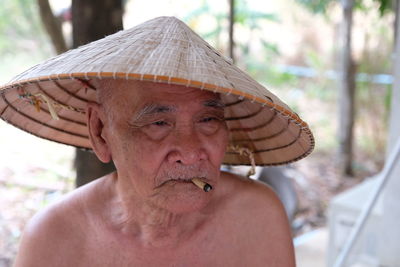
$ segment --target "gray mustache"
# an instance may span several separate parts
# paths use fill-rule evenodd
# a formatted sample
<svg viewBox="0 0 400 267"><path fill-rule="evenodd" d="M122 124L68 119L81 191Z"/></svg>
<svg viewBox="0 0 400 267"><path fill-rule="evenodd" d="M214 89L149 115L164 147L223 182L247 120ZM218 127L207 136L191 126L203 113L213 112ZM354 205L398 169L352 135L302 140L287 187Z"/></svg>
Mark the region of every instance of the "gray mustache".
<svg viewBox="0 0 400 267"><path fill-rule="evenodd" d="M161 176L164 178L161 180L189 180L197 177L200 178L206 178L208 177L210 173L207 168L202 167L198 166L184 166L176 165L176 166L166 169L162 171Z"/></svg>

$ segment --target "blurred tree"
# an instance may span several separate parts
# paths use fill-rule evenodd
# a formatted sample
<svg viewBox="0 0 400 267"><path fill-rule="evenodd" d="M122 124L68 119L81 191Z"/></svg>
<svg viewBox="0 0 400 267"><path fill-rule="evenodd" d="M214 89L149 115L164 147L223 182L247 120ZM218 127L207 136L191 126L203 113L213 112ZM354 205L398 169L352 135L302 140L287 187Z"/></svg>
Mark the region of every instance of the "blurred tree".
<svg viewBox="0 0 400 267"><path fill-rule="evenodd" d="M102 38L123 29L122 21L123 9L122 4L122 0L73 0L72 5L73 44L74 49L79 46ZM98 160L94 153L77 149L74 162L77 170L76 186L80 186L106 174L114 170L115 168L112 162L108 164L104 164Z"/></svg>
<svg viewBox="0 0 400 267"><path fill-rule="evenodd" d="M5 55L10 55L18 53L27 53L32 55L32 56L40 54L43 58L47 56L49 51L46 40L46 34L41 26L39 15L36 11L37 4L35 1L27 0L15 0L13 1L1 1L0 16L0 54L3 59Z"/></svg>
<svg viewBox="0 0 400 267"><path fill-rule="evenodd" d="M99 39L123 29L122 28L122 17L123 11L122 4L122 0L115 1L113 0L73 0L72 5L73 47L75 48L79 46ZM115 168L112 162L107 164L101 163L92 152L76 149L74 164L76 168L76 186L78 187L85 184L114 170ZM61 23L54 15L50 7L48 0L37 0L41 17L44 27L49 35L54 47L59 54L67 50L61 27Z"/></svg>
<svg viewBox="0 0 400 267"><path fill-rule="evenodd" d="M353 176L352 161L353 163L353 135L355 112L355 64L352 53L352 33L354 0L342 0L343 15L339 57L339 71L340 75L338 99L338 108L339 112L338 121L338 137L339 141L338 156L338 167L340 172L344 175Z"/></svg>
<svg viewBox="0 0 400 267"><path fill-rule="evenodd" d="M349 176L353 175L352 165L353 157L353 133L355 113L355 104L354 100L355 94L355 63L352 54L351 37L353 18L353 9L355 4L355 0L341 0L343 15L342 25L340 35L340 49L338 58L339 66L339 81L338 104L338 127L337 132L339 145L338 149L337 164L339 171L344 175ZM327 14L328 6L335 2L339 2L336 0L296 0L315 13Z"/></svg>
<svg viewBox="0 0 400 267"><path fill-rule="evenodd" d="M56 17L54 15L52 11L48 0L37 0L41 19L44 26L52 42L57 54L60 54L67 51L67 46L63 34L61 26L61 21Z"/></svg>
<svg viewBox="0 0 400 267"><path fill-rule="evenodd" d="M123 9L122 0L72 0L72 6L73 48L99 39L123 29L122 21ZM78 149L76 151L74 163L77 172L76 177L76 186L79 187L114 170L115 168L112 162L105 164L99 161L95 155L91 152ZM58 54L67 50L63 35L60 21L54 15L49 4L48 0L37 0L42 22Z"/></svg>
<svg viewBox="0 0 400 267"><path fill-rule="evenodd" d="M270 75L265 75L266 68L271 68L272 64L265 64L265 58L271 60L270 55L279 55L277 46L266 39L264 34L261 33L262 29L261 25L265 22L278 22L279 20L276 14L264 12L261 10L255 10L250 7L246 0L228 0L229 12L226 10L214 10L209 0L203 0L201 5L188 14L183 20L187 22L192 28L196 28L198 22L204 17L213 20L209 25L216 25L213 27L208 27L209 31L203 32L199 31L202 37L213 44L216 49L236 60L236 64L250 72L252 76L259 80L263 80ZM235 38L233 35L234 29L239 27L243 28L241 32L247 32L246 37ZM262 52L258 51L257 55L252 55L251 45L257 46L259 43L262 48ZM224 39L227 31L225 24L229 26L229 40ZM254 77L258 74L262 74L258 77Z"/></svg>
<svg viewBox="0 0 400 267"><path fill-rule="evenodd" d="M234 51L234 45L235 47L234 38L234 32L235 14L235 0L229 0L229 56L232 60L233 64L235 62Z"/></svg>
<svg viewBox="0 0 400 267"><path fill-rule="evenodd" d="M306 7L314 13L319 13L327 15L326 14L328 9L329 9L330 5L336 3L334 2L339 2L339 0L298 0L296 1L300 3ZM382 16L389 12L394 10L395 6L395 2L398 0L374 0L372 1L378 3L381 16ZM355 8L360 10L364 10L368 9L366 4L367 0L355 0L354 2L354 6Z"/></svg>
<svg viewBox="0 0 400 267"><path fill-rule="evenodd" d="M108 35L115 33L123 28L122 22L123 10L122 0L72 0L72 13L73 35L73 46L74 48L79 46L102 38Z"/></svg>
<svg viewBox="0 0 400 267"><path fill-rule="evenodd" d="M356 85L355 81L356 69L356 64L353 57L351 41L352 37L353 11L355 9L367 11L366 0L340 0L343 12L343 17L341 31L340 49L338 58L339 66L339 77L338 108L339 112L338 117L338 138L339 144L337 161L339 170L343 175L352 176L353 174L352 164L353 160L353 135L355 112L355 91ZM336 0L296 0L315 13L321 13L326 15L330 5L340 1ZM380 15L384 15L394 8L394 0L372 0L378 4Z"/></svg>

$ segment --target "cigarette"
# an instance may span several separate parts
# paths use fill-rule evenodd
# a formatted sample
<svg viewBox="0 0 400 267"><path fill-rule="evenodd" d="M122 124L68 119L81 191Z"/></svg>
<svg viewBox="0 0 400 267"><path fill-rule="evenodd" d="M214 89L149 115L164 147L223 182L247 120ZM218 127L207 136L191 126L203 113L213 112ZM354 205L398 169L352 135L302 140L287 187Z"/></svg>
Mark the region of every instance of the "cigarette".
<svg viewBox="0 0 400 267"><path fill-rule="evenodd" d="M203 181L198 178L193 178L191 181L197 186L201 189L205 191L206 192L210 192L208 191L212 190L212 186L209 184Z"/></svg>

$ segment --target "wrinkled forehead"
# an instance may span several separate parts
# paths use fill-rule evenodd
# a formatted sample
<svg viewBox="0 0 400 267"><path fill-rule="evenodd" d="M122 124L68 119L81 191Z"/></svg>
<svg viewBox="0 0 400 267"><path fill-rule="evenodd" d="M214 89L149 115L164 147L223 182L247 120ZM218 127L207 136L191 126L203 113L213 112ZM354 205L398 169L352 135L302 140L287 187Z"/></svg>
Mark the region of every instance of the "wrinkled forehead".
<svg viewBox="0 0 400 267"><path fill-rule="evenodd" d="M220 94L204 90L178 85L143 81L131 80L105 79L103 80L98 80L93 83L97 89L97 102L101 104L110 105L119 105L128 102L132 106L139 106L144 104L144 102L158 102L178 100L178 99L197 100L200 102L205 100L209 101L211 100L220 101Z"/></svg>

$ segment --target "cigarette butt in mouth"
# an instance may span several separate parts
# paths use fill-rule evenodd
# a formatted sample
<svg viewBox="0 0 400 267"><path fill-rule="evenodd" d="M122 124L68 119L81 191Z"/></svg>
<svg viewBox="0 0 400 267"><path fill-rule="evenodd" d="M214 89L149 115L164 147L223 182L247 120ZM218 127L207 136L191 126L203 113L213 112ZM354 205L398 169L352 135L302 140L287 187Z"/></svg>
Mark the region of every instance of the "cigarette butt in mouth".
<svg viewBox="0 0 400 267"><path fill-rule="evenodd" d="M212 190L212 186L209 184L205 182L198 178L193 178L191 181L197 186L201 189L205 191L206 192L210 192L208 191Z"/></svg>

